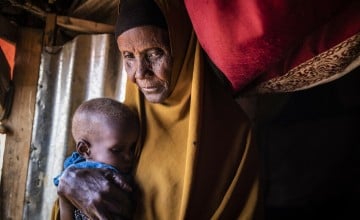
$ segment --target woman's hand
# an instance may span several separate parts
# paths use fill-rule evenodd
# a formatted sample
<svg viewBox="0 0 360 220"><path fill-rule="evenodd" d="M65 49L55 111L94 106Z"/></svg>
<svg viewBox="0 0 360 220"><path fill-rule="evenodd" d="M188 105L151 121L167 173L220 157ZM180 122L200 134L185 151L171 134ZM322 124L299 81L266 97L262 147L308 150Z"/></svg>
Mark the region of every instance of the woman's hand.
<svg viewBox="0 0 360 220"><path fill-rule="evenodd" d="M92 219L113 219L120 216L127 218L131 218L134 209L130 194L133 191L131 187L120 174L115 173L106 169L80 169L71 167L65 170L60 180L58 187L58 194L60 198L65 198L85 214Z"/></svg>

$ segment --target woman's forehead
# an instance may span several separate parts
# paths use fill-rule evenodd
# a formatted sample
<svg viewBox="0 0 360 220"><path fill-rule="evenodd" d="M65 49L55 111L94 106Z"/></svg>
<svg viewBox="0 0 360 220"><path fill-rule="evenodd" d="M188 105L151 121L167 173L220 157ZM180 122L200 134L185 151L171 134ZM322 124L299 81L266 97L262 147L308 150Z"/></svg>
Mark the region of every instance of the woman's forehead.
<svg viewBox="0 0 360 220"><path fill-rule="evenodd" d="M128 30L123 33L118 37L117 41L120 51L129 50L133 50L135 46L137 49L142 48L146 49L147 48L159 47L164 48L169 48L169 44L168 35L167 31L158 27L154 26L143 26L139 27L136 27Z"/></svg>

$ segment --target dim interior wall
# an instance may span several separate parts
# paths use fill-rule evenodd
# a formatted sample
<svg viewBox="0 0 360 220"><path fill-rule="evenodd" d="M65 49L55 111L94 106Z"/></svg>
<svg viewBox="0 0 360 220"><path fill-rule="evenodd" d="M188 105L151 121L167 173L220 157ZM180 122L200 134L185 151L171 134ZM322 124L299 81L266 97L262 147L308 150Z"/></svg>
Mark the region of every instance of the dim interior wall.
<svg viewBox="0 0 360 220"><path fill-rule="evenodd" d="M307 90L286 94L271 94L260 96L257 101L256 128L257 140L263 157L265 177L264 188L267 219L285 220L304 219L360 219L358 208L360 204L360 141L359 137L360 123L360 67L350 73L335 81Z"/></svg>
<svg viewBox="0 0 360 220"><path fill-rule="evenodd" d="M0 16L0 38L1 38L11 43L15 43L17 41L18 27L18 26L8 20L9 19L1 15Z"/></svg>

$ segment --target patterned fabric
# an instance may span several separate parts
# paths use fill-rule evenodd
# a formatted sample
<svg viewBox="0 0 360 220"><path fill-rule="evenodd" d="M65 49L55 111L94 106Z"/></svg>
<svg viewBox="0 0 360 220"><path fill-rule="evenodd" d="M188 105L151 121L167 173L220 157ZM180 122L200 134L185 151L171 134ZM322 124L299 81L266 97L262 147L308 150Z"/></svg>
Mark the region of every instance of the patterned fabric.
<svg viewBox="0 0 360 220"><path fill-rule="evenodd" d="M282 76L274 78L260 84L256 89L256 93L284 92L288 92L307 89L315 86L321 84L337 79L350 72L360 65L360 34L356 34L356 35L348 39L332 48L297 66Z"/></svg>
<svg viewBox="0 0 360 220"><path fill-rule="evenodd" d="M258 91L276 92L291 91L308 88L331 81L340 77L354 69L354 65L359 65L359 61L354 60L359 56L358 47L358 41L356 35L360 33L360 0L320 0L316 1L310 0L234 0L230 1L184 0L197 36L201 45L219 70L221 70L231 83L234 93L238 94L260 83L265 82ZM340 54L339 48L346 54ZM334 52L340 57L336 59ZM324 73L329 69L330 73ZM316 68L315 72L312 68Z"/></svg>
<svg viewBox="0 0 360 220"><path fill-rule="evenodd" d="M89 218L79 210L77 209L75 209L74 214L74 220L89 220Z"/></svg>

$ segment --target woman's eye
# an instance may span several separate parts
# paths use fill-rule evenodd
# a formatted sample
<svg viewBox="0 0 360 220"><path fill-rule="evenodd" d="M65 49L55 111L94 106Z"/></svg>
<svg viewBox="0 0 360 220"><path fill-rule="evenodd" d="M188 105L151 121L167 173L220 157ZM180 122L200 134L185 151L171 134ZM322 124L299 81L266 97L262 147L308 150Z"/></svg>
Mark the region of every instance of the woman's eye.
<svg viewBox="0 0 360 220"><path fill-rule="evenodd" d="M155 59L161 57L163 55L163 51L160 49L153 49L147 52L149 53L147 55L149 59Z"/></svg>
<svg viewBox="0 0 360 220"><path fill-rule="evenodd" d="M134 58L133 54L128 52L124 52L123 55L124 58L126 59L130 59Z"/></svg>

